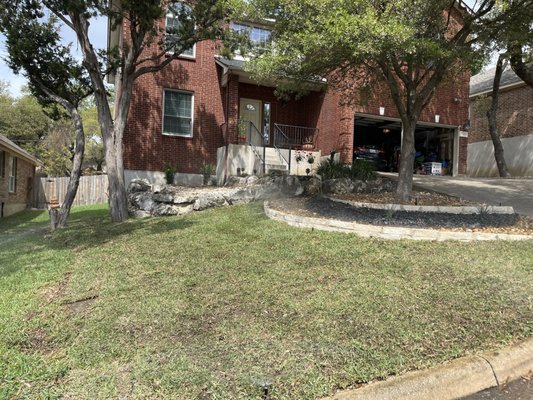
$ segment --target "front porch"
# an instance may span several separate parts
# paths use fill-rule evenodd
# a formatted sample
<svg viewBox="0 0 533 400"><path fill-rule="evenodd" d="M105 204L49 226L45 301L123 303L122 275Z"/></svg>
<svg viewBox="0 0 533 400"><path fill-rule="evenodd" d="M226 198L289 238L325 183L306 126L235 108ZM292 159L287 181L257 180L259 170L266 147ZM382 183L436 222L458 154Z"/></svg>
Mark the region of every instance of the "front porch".
<svg viewBox="0 0 533 400"><path fill-rule="evenodd" d="M277 149L273 147L261 146L257 146L249 144L229 144L226 146L220 147L217 152L217 167L216 172L218 184L223 184L225 179L229 176L237 176L262 175L274 173L301 176L311 175L315 174L320 164L321 151L309 151L289 149Z"/></svg>
<svg viewBox="0 0 533 400"><path fill-rule="evenodd" d="M318 144L319 134L318 123L322 99L321 87L300 98L285 101L276 96L274 85L259 85L251 80L243 69L241 61L217 59L217 63L221 68L221 85L223 89L225 122L220 126L224 147L219 148L217 154L217 175L220 181L231 175L262 175L274 172L295 175L313 174L318 166L321 155Z"/></svg>

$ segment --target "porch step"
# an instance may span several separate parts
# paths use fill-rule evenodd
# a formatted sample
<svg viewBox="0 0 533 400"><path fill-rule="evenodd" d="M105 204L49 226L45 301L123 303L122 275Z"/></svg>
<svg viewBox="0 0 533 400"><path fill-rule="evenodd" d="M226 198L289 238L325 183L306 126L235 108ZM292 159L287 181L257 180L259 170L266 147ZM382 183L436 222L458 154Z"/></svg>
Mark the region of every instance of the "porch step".
<svg viewBox="0 0 533 400"><path fill-rule="evenodd" d="M270 170L274 169L277 170L288 170L287 166L286 165L278 164L272 164L266 163L266 167L267 171Z"/></svg>

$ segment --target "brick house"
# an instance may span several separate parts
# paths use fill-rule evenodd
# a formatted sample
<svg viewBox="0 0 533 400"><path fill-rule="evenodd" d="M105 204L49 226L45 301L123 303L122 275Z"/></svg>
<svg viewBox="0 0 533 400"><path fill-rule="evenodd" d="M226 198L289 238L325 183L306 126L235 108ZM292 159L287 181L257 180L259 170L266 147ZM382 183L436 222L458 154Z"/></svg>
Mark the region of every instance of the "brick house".
<svg viewBox="0 0 533 400"><path fill-rule="evenodd" d="M497 125L504 149L504 156L511 176L533 177L533 89L525 84L511 69L507 69L503 72L500 87L499 100L497 118ZM490 136L486 112L489 106L493 83L495 68L471 77L470 86L470 114L471 126L469 134L468 157L468 175L482 177L499 176L494 156L493 144Z"/></svg>
<svg viewBox="0 0 533 400"><path fill-rule="evenodd" d="M42 164L37 159L4 136L0 134L0 217L4 217L23 210L31 204L32 198L32 189L36 166Z"/></svg>
<svg viewBox="0 0 533 400"><path fill-rule="evenodd" d="M176 180L181 183L201 183L200 171L205 163L216 165L220 183L226 175L242 173L252 174L275 169L290 169L291 173L306 174L295 167L297 150L311 148L317 158L329 155L333 150L339 154L342 162L351 163L357 146L366 146L386 151L390 160L399 154L401 139L401 122L387 88L375 87L371 98L362 106L349 106L341 104L341 94L320 83L305 96L297 100L283 101L275 96L275 83L259 85L244 71L242 59L229 60L220 56L216 42L202 41L158 73L144 75L135 81L130 112L124 135L124 160L126 181L136 178L147 178L152 181L163 181L163 168L168 164L177 168ZM417 147L432 148L436 160L449 162L449 173L456 175L466 173L467 136L460 129L468 120L468 74L460 79L449 83L435 94L434 99L425 109L419 122L416 135ZM268 27L250 23L233 23L234 29L248 29L253 42L259 46L269 35ZM121 30L110 32L110 43L120 43ZM158 23L162 29L173 22L173 15L169 15ZM156 47L146 48L147 55L158 51ZM460 11L454 9L454 18L461 19Z"/></svg>

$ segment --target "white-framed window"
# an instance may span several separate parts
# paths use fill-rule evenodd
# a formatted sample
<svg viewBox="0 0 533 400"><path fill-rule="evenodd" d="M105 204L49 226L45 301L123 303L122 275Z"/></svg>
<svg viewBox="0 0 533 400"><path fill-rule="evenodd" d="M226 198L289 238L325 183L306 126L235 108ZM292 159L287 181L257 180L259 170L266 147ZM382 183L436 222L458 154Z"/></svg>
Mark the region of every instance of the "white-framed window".
<svg viewBox="0 0 533 400"><path fill-rule="evenodd" d="M12 193L16 192L17 178L17 158L13 155L10 159L9 178L8 187L8 191Z"/></svg>
<svg viewBox="0 0 533 400"><path fill-rule="evenodd" d="M177 33L181 27L180 16L190 15L192 9L185 2L175 2L170 5L167 11L165 25L166 35L165 39L170 52L173 52L172 48L179 40L179 33ZM194 44L191 48L184 51L179 55L182 57L191 58L195 58L196 54L196 45Z"/></svg>
<svg viewBox="0 0 533 400"><path fill-rule="evenodd" d="M231 25L232 30L241 33L247 33L254 49L264 50L270 42L271 30L261 27L248 24L239 23L233 22Z"/></svg>
<svg viewBox="0 0 533 400"><path fill-rule="evenodd" d="M193 121L194 99L193 93L189 92L169 89L165 89L163 96L163 134L190 137L193 135Z"/></svg>
<svg viewBox="0 0 533 400"><path fill-rule="evenodd" d="M5 151L0 150L0 178L3 178L5 173Z"/></svg>

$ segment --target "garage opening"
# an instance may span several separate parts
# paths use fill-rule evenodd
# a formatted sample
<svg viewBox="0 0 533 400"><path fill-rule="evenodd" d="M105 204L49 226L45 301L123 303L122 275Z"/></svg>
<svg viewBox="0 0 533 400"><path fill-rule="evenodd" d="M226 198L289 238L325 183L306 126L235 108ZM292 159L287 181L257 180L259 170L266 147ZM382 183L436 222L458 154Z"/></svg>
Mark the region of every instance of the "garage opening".
<svg viewBox="0 0 533 400"><path fill-rule="evenodd" d="M353 159L366 159L374 162L380 171L397 172L399 167L401 148L401 121L390 119L381 119L374 117L356 115L354 126L354 140ZM449 127L435 126L421 123L416 126L415 139L416 158L413 167L415 174L452 175L454 162L454 141L455 129Z"/></svg>

